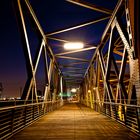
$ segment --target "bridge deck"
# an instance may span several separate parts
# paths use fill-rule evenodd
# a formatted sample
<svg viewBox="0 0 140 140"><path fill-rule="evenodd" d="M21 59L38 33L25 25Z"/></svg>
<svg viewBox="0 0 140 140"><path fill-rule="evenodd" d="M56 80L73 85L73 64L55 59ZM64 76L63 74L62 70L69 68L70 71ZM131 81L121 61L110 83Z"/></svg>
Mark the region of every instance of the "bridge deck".
<svg viewBox="0 0 140 140"><path fill-rule="evenodd" d="M112 120L107 117L96 112L86 107L79 104L67 104L58 110L50 113L42 118L41 119L22 131L18 133L11 138L9 139L14 140L39 140L43 139L52 140L104 140L123 140L140 139L140 137L135 134L120 124Z"/></svg>

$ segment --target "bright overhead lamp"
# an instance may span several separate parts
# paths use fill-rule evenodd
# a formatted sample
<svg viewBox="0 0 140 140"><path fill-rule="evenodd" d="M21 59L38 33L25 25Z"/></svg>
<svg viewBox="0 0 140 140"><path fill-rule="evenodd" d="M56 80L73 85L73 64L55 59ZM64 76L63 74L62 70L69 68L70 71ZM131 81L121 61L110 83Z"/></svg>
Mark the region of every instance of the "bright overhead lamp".
<svg viewBox="0 0 140 140"><path fill-rule="evenodd" d="M65 43L64 45L64 49L68 50L72 50L81 49L85 46L84 45L82 42L68 42L70 43Z"/></svg>

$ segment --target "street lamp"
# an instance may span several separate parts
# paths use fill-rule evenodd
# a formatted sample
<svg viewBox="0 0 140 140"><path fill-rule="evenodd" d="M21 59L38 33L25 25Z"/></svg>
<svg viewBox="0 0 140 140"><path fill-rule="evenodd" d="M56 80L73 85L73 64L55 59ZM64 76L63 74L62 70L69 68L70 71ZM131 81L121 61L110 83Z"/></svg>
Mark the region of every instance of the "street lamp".
<svg viewBox="0 0 140 140"><path fill-rule="evenodd" d="M85 46L84 45L82 42L68 42L70 43L65 43L64 45L64 49L68 50L72 50L81 49Z"/></svg>

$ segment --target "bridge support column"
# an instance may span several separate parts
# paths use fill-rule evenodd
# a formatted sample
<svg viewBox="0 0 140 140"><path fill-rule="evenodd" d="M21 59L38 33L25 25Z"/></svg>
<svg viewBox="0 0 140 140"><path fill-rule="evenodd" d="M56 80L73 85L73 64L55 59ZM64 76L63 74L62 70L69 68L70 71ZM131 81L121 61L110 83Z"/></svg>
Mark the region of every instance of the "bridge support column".
<svg viewBox="0 0 140 140"><path fill-rule="evenodd" d="M63 78L61 74L60 79L60 88L61 96L61 100L63 100Z"/></svg>
<svg viewBox="0 0 140 140"><path fill-rule="evenodd" d="M138 79L137 83L139 86L138 88L137 86L137 100L138 100L137 104L140 105L140 10L139 11L140 7L140 1L139 0L135 0L134 3L134 13L135 11L134 16L134 24L135 38L135 51L136 49L135 53L138 59L138 67L139 65L138 69L139 75L138 74L139 77L139 81Z"/></svg>
<svg viewBox="0 0 140 140"><path fill-rule="evenodd" d="M140 2L137 0L128 0L126 4L126 16L127 24L127 28L129 39L130 47L132 48L133 52L133 60L130 61L130 75L131 75L133 90L132 88L131 94L133 94L133 92L136 92L136 95L137 105L140 105L140 31L140 26L139 28L140 22L139 23L140 17L139 19L140 15L139 9L140 7Z"/></svg>

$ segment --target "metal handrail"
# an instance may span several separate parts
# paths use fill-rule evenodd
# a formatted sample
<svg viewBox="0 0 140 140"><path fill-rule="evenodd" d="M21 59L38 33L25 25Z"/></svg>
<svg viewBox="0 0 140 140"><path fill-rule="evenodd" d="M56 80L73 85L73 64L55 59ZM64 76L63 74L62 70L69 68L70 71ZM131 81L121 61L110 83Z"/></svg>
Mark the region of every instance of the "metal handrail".
<svg viewBox="0 0 140 140"><path fill-rule="evenodd" d="M34 103L26 104L13 106L7 107L2 107L1 106L0 111L3 110L11 109L23 107L27 106L36 105L44 104L48 103L52 103L52 101L45 101L47 102L42 102ZM55 102L57 102L56 100Z"/></svg>
<svg viewBox="0 0 140 140"><path fill-rule="evenodd" d="M46 113L53 111L58 108L62 106L63 105L63 101L61 100L57 100L59 101L50 101L35 103L20 105L15 106L5 107L0 108L0 140L6 139L11 136L13 135L24 128L40 118L41 117L45 115L46 115Z"/></svg>
<svg viewBox="0 0 140 140"><path fill-rule="evenodd" d="M115 105L120 105L129 107L133 107L140 108L140 105L127 104L120 103L110 102L97 101L93 101L94 104L94 102L99 103L109 104L112 105L110 104Z"/></svg>
<svg viewBox="0 0 140 140"><path fill-rule="evenodd" d="M87 101L83 100L83 104L84 104L89 107L98 112L109 117L114 120L124 125L130 129L132 131L138 134L139 136L140 134L140 105L128 104L121 103L109 102L105 102L97 100L92 101L92 107L91 105L91 101L89 100L88 99L88 103L87 105Z"/></svg>

